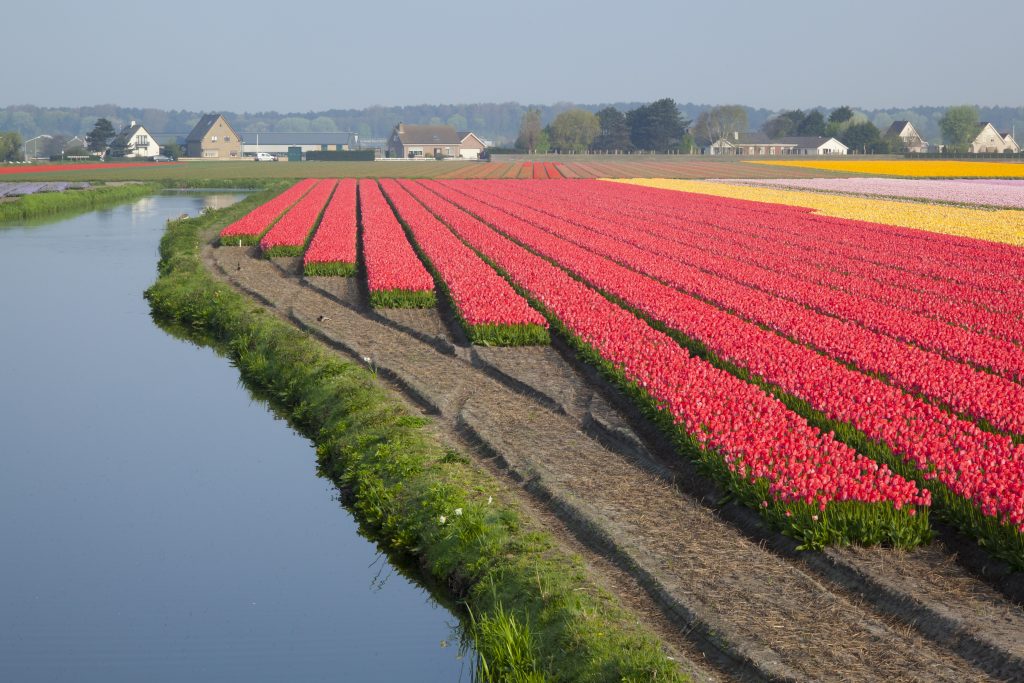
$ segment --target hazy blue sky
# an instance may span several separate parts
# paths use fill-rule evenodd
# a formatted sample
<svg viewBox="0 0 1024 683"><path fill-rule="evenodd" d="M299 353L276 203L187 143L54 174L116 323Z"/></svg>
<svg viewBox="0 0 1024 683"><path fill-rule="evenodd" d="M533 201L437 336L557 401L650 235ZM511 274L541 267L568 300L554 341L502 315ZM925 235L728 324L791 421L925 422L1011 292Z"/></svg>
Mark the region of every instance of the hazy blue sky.
<svg viewBox="0 0 1024 683"><path fill-rule="evenodd" d="M34 0L9 3L3 10L5 29L0 45L0 105L76 106L106 103L167 109L298 112L383 105L517 101L522 103L646 101L668 96L685 103L739 103L772 109L847 104L865 108L962 103L1018 106L1024 104L1024 0L965 2L961 0L864 2L709 0L699 3L638 0L627 2L494 2L386 0L375 4L321 1L260 3L223 0L148 3L116 0ZM72 38L62 48L60 35Z"/></svg>

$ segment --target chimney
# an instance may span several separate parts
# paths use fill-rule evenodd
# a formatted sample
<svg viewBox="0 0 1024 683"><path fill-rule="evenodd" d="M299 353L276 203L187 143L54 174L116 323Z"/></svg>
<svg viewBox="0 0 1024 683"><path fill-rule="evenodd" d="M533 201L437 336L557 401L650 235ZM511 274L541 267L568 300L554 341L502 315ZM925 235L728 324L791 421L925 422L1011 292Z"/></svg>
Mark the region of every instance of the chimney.
<svg viewBox="0 0 1024 683"><path fill-rule="evenodd" d="M735 141L738 141L739 137L739 135L738 131L734 131L733 135Z"/></svg>
<svg viewBox="0 0 1024 683"><path fill-rule="evenodd" d="M400 134L404 133L404 124L400 121L397 127L397 132Z"/></svg>
<svg viewBox="0 0 1024 683"><path fill-rule="evenodd" d="M137 124L135 120L131 120L130 125L131 127L135 127Z"/></svg>

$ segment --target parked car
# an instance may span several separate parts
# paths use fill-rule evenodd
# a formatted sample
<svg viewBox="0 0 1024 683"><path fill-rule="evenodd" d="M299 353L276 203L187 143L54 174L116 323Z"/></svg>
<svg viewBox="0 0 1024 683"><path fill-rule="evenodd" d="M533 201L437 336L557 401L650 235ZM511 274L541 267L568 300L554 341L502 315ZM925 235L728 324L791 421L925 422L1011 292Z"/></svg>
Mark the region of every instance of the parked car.
<svg viewBox="0 0 1024 683"><path fill-rule="evenodd" d="M254 158L255 161L277 161L277 157L269 153L263 152L257 152Z"/></svg>
<svg viewBox="0 0 1024 683"><path fill-rule="evenodd" d="M152 162L167 162L174 161L174 158L166 155L156 155L156 156L152 157Z"/></svg>

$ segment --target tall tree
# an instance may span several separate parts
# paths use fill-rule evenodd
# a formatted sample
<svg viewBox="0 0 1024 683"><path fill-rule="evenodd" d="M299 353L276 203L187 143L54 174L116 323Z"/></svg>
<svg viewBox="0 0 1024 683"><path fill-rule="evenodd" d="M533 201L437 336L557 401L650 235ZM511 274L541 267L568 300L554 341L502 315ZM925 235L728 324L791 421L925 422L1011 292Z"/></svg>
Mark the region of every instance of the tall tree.
<svg viewBox="0 0 1024 683"><path fill-rule="evenodd" d="M881 141L879 129L873 123L866 121L848 126L841 134L840 141L851 149L861 153L884 151L888 151L888 146Z"/></svg>
<svg viewBox="0 0 1024 683"><path fill-rule="evenodd" d="M580 109L571 109L558 115L549 126L550 143L552 148L564 152L581 152L587 150L600 131L600 123L598 117L593 113Z"/></svg>
<svg viewBox="0 0 1024 683"><path fill-rule="evenodd" d="M805 117L804 113L800 110L790 110L782 113L777 116L770 119L763 124L761 130L770 138L775 139L795 134L799 127Z"/></svg>
<svg viewBox="0 0 1024 683"><path fill-rule="evenodd" d="M833 110L830 114L828 121L832 123L840 124L849 120L853 117L854 113L851 107L844 105Z"/></svg>
<svg viewBox="0 0 1024 683"><path fill-rule="evenodd" d="M8 162L19 161L23 158L21 150L22 144L22 136L17 132L5 132L0 134L0 162Z"/></svg>
<svg viewBox="0 0 1024 683"><path fill-rule="evenodd" d="M596 113L600 127L600 131L592 144L592 148L605 151L620 150L626 151L632 148L629 130L626 120L626 116L620 111L613 107L606 107Z"/></svg>
<svg viewBox="0 0 1024 683"><path fill-rule="evenodd" d="M815 110L807 114L800 123L796 130L796 135L807 136L824 136L826 131L826 124L823 116L819 111Z"/></svg>
<svg viewBox="0 0 1024 683"><path fill-rule="evenodd" d="M112 124L107 118L99 118L92 130L87 134L86 138L89 150L95 152L101 152L105 150L110 141L114 138L116 134Z"/></svg>
<svg viewBox="0 0 1024 683"><path fill-rule="evenodd" d="M720 105L701 113L693 127L694 139L701 144L710 144L724 137L730 137L735 133L741 133L746 131L748 122L746 109L739 105Z"/></svg>
<svg viewBox="0 0 1024 683"><path fill-rule="evenodd" d="M685 133L690 122L683 119L675 102L668 97L630 111L626 115L626 120L630 130L630 136L634 146L640 149L662 152L677 148Z"/></svg>
<svg viewBox="0 0 1024 683"><path fill-rule="evenodd" d="M950 151L961 152L966 152L970 144L978 134L980 126L978 111L975 107L968 105L950 106L938 121L944 143Z"/></svg>
<svg viewBox="0 0 1024 683"><path fill-rule="evenodd" d="M540 114L539 109L530 109L522 115L518 137L515 144L516 148L532 153L536 148L542 129Z"/></svg>

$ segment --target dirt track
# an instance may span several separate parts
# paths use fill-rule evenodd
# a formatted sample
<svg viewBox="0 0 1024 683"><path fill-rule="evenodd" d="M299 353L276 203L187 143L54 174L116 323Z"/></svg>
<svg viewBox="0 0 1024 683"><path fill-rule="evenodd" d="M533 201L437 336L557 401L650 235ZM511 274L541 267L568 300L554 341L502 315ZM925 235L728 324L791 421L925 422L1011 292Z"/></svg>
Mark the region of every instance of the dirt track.
<svg viewBox="0 0 1024 683"><path fill-rule="evenodd" d="M790 541L762 527L756 516L731 504L715 509L715 489L673 453L622 397L560 348L470 348L458 331L435 311L370 311L353 278L301 278L295 260L266 261L250 249L206 247L203 257L211 271L335 348L357 359L370 358L382 377L435 418L441 436L473 454L508 482L510 491L571 549L583 555L597 577L667 640L674 656L698 677L710 680L770 680L927 681L1024 680L1024 611L958 563L941 543L911 554L882 549L848 549L816 553L795 551Z"/></svg>

